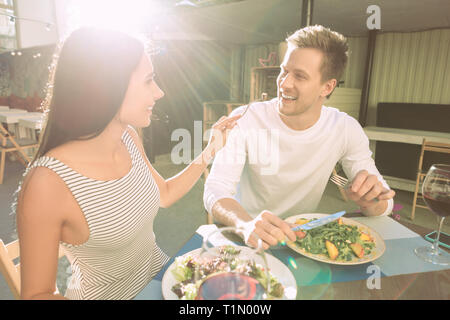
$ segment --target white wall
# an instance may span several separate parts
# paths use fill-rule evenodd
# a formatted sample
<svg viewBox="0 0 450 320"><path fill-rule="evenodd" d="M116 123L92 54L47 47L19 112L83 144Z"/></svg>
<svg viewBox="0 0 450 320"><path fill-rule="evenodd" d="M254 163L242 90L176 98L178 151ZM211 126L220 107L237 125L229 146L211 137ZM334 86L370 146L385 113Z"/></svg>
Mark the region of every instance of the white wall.
<svg viewBox="0 0 450 320"><path fill-rule="evenodd" d="M56 26L51 27L50 32L46 28L46 24L37 22L24 20L20 18L32 19L55 24L55 11L53 5L53 0L16 0L16 15L19 19L15 22L19 24L18 31L18 44L19 48L27 48L37 46L47 45L56 43L58 40L58 31Z"/></svg>
<svg viewBox="0 0 450 320"><path fill-rule="evenodd" d="M65 38L71 30L70 29L70 22L71 24L69 13L70 2L74 0L53 0L54 2L56 18L56 21L58 29L58 35L60 39L61 40Z"/></svg>
<svg viewBox="0 0 450 320"><path fill-rule="evenodd" d="M46 30L46 24L33 22L18 19L19 27L18 37L19 43L19 47L24 48L52 44L64 39L78 26L85 23L89 25L93 23L102 26L112 21L112 28L120 27L127 31L127 24L133 25L134 21L133 15L139 17L148 12L149 17L153 11L151 10L152 6L158 7L159 0L134 0L132 1L115 0L115 5L111 5L109 8L104 4L108 4L107 0L65 0L15 0L16 4L16 15L22 18L28 18L53 23L56 25L49 31ZM187 30L185 25L181 24L177 21L166 21L162 19L165 24L165 32L156 34L156 39L204 40L210 39L194 30ZM123 1L124 11L117 10L122 4ZM121 15L119 19L114 20L117 15ZM101 5L105 6L104 11Z"/></svg>

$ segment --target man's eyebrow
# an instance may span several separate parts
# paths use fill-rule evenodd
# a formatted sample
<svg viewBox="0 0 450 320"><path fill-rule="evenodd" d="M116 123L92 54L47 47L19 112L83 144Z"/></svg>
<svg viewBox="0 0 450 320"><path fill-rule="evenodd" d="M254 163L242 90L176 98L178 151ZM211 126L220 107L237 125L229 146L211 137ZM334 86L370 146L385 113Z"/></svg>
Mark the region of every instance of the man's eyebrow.
<svg viewBox="0 0 450 320"><path fill-rule="evenodd" d="M305 71L301 69L294 69L294 72L304 74L302 75L308 76L308 73Z"/></svg>
<svg viewBox="0 0 450 320"><path fill-rule="evenodd" d="M294 70L290 70L297 73L301 73L307 76L308 76L308 74L305 70L301 69L292 69ZM286 65L282 65L284 64L280 65L280 68L286 70Z"/></svg>

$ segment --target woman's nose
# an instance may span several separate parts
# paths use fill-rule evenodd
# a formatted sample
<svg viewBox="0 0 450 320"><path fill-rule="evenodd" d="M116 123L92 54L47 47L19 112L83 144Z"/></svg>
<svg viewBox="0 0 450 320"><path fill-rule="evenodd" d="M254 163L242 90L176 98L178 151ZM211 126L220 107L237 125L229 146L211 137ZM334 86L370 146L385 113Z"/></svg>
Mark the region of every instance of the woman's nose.
<svg viewBox="0 0 450 320"><path fill-rule="evenodd" d="M159 86L155 83L155 87L154 98L155 101L161 99L165 94Z"/></svg>

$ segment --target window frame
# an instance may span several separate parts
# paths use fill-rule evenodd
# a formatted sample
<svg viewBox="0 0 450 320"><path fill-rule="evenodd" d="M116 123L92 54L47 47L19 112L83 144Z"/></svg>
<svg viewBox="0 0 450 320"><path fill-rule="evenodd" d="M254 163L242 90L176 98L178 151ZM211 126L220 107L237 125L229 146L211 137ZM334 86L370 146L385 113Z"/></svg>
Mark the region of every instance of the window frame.
<svg viewBox="0 0 450 320"><path fill-rule="evenodd" d="M15 42L15 46L12 48L8 48L0 46L0 53L4 50L14 50L12 51L19 49L19 36L18 38L19 33L18 24L16 18L14 25L15 31L14 29L14 34L13 36L5 34L0 34L0 38L7 39L11 39ZM14 0L9 1L12 3L11 5L0 3L0 9L11 10L14 17L16 17L16 10L17 12L16 5L16 1Z"/></svg>

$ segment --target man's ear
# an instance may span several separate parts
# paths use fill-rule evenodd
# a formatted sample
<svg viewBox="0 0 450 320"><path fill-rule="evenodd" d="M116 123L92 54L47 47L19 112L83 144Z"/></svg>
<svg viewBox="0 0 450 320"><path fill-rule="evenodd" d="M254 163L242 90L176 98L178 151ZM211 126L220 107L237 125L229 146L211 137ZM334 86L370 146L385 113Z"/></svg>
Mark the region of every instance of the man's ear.
<svg viewBox="0 0 450 320"><path fill-rule="evenodd" d="M335 88L337 84L337 80L335 79L330 79L324 83L324 88L322 92L321 96L326 97L330 95L333 91Z"/></svg>

